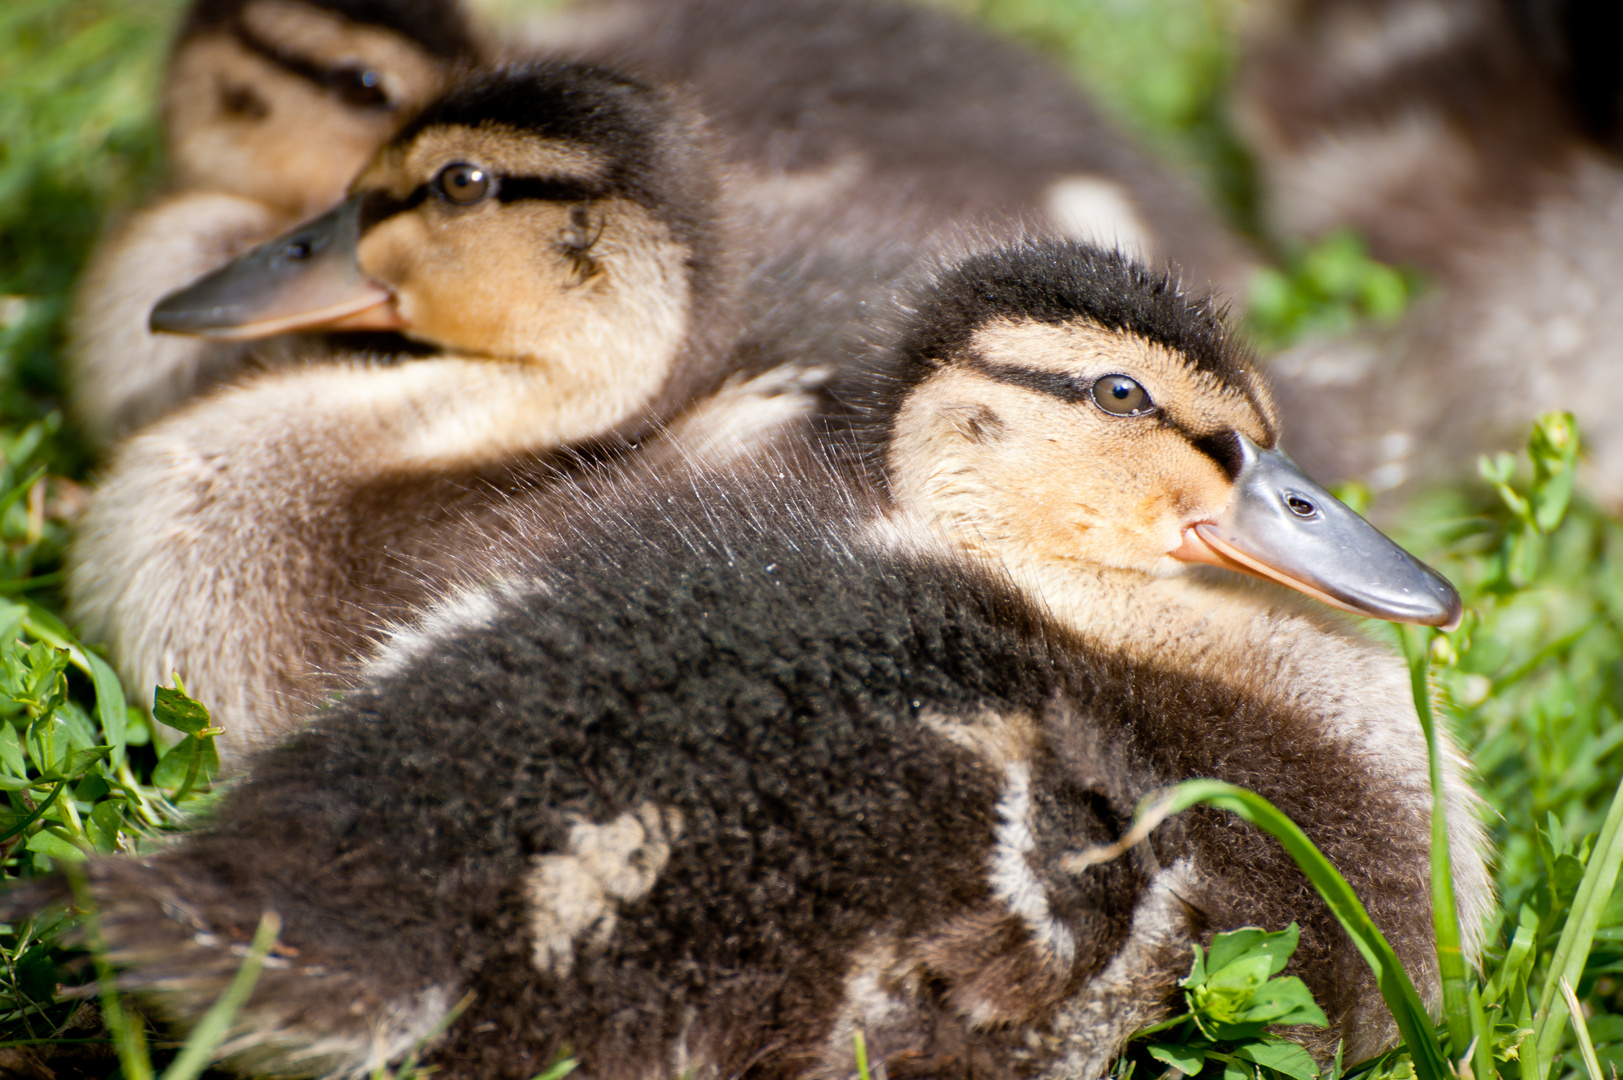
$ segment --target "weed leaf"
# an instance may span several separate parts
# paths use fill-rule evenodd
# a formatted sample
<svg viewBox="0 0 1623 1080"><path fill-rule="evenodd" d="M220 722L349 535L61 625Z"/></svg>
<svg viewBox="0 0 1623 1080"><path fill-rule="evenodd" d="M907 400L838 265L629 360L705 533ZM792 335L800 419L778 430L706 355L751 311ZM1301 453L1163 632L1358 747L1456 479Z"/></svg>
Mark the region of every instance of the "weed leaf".
<svg viewBox="0 0 1623 1080"><path fill-rule="evenodd" d="M1188 1076L1195 1076L1202 1070L1206 1059L1206 1051L1210 1044L1200 1043L1189 1045L1184 1045L1161 1043L1149 1043L1146 1049L1152 1057L1169 1065Z"/></svg>
<svg viewBox="0 0 1623 1080"><path fill-rule="evenodd" d="M83 862L86 858L85 854L76 846L47 829L42 829L30 837L25 845L28 850L53 858L73 862Z"/></svg>
<svg viewBox="0 0 1623 1080"><path fill-rule="evenodd" d="M1248 1043L1235 1049L1234 1056L1250 1061L1296 1080L1316 1080L1319 1070L1314 1060L1305 1048L1287 1040L1275 1037Z"/></svg>
<svg viewBox="0 0 1623 1080"><path fill-rule="evenodd" d="M155 687L153 713L155 719L188 735L196 735L209 725L209 713L205 706L185 694L184 689Z"/></svg>

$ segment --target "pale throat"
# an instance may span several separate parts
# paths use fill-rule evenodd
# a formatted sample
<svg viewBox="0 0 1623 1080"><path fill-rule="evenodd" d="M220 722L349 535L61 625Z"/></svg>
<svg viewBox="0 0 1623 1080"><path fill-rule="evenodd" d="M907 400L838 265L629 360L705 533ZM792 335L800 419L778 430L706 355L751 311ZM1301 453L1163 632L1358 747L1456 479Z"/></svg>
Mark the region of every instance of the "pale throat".
<svg viewBox="0 0 1623 1080"><path fill-rule="evenodd" d="M1005 576L1054 620L1092 645L1147 663L1177 662L1192 673L1255 690L1256 672L1268 671L1281 682L1317 683L1322 666L1352 665L1361 668L1393 662L1389 648L1372 641L1355 622L1313 600L1276 585L1218 569L1165 559L1150 569L1111 567L1037 549L1016 531L947 503L905 506L899 515L904 533L928 534Z"/></svg>

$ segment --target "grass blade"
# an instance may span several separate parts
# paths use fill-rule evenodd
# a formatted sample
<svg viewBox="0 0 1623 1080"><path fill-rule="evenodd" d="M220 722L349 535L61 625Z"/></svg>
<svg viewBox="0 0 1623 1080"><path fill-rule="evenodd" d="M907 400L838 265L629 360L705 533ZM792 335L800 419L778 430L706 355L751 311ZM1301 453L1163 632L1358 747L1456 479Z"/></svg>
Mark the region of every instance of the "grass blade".
<svg viewBox="0 0 1623 1080"><path fill-rule="evenodd" d="M1098 847L1066 857L1060 868L1074 873L1125 854L1168 817L1202 803L1227 810L1262 829L1279 841L1313 884L1373 971L1384 999L1412 1055L1418 1080L1450 1080L1451 1074L1427 1012L1405 969L1345 879L1288 816L1254 791L1216 780L1200 779L1184 782L1150 797L1142 805L1133 827L1115 844Z"/></svg>
<svg viewBox="0 0 1623 1080"><path fill-rule="evenodd" d="M1583 1062L1591 1080L1605 1080L1587 1028L1587 1022L1571 985L1565 977L1561 977L1559 981L1560 990L1571 1017L1575 1035Z"/></svg>
<svg viewBox="0 0 1623 1080"><path fill-rule="evenodd" d="M62 868L72 888L76 904L84 913L83 922L91 950L96 973L104 1021L113 1038L120 1064L120 1069L125 1080L153 1080L153 1072L139 1016L129 1014L122 1008L94 904L83 870L75 865L67 865Z"/></svg>
<svg viewBox="0 0 1623 1080"><path fill-rule="evenodd" d="M371 1072L372 1080L418 1080L434 1072L434 1068L419 1071L418 1066L422 1052L445 1032L466 1010L476 998L476 994L470 990L426 1033L417 1040L398 1068L391 1071L386 1061L381 1063ZM578 1058L564 1057L556 1061L544 1071L530 1080L561 1080L578 1066Z"/></svg>
<svg viewBox="0 0 1623 1080"><path fill-rule="evenodd" d="M1600 918L1612 894L1623 857L1623 782L1614 795L1587 866L1574 896L1567 920L1552 958L1536 1011L1535 1053L1539 1076L1547 1076L1562 1035L1569 1006L1556 993L1562 980L1572 985L1580 982Z"/></svg>
<svg viewBox="0 0 1623 1080"><path fill-rule="evenodd" d="M573 1072L578 1066L578 1059L574 1057L567 1057L558 1061L541 1073L530 1079L533 1080L561 1080Z"/></svg>
<svg viewBox="0 0 1623 1080"><path fill-rule="evenodd" d="M1400 627L1403 649L1409 666L1414 703L1427 744L1433 804L1431 822L1431 879L1434 931L1445 1018L1453 1054L1458 1058L1473 1041L1485 1047L1489 1034L1472 1028L1467 966L1462 951L1457 905L1454 891L1446 808L1446 794L1429 678L1429 642L1433 632L1429 628L1406 626Z"/></svg>
<svg viewBox="0 0 1623 1080"><path fill-rule="evenodd" d="M1467 1071L1481 1080L1496 1080L1497 1072L1494 1063L1492 1042L1493 1030L1488 1021L1479 987L1473 985L1469 989L1470 1022L1473 1033L1471 1044L1473 1054L1470 1063L1462 1062L1459 1070L1463 1076Z"/></svg>
<svg viewBox="0 0 1623 1080"><path fill-rule="evenodd" d="M162 1080L195 1080L210 1063L212 1056L227 1034L234 1018L251 993L260 976L264 960L273 946L281 928L281 918L273 911L266 911L262 916L247 955L226 991L207 1011L191 1033L180 1053L162 1075Z"/></svg>

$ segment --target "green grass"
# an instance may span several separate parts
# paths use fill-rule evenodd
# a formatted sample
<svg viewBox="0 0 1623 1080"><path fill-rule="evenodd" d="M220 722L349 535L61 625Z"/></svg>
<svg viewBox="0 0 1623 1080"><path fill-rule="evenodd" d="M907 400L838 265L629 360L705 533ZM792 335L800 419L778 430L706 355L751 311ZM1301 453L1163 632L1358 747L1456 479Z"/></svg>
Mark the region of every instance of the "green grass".
<svg viewBox="0 0 1623 1080"><path fill-rule="evenodd" d="M159 712L188 739L161 761L143 711L155 688L117 686L103 661L61 625L57 585L68 524L89 460L59 410L62 321L74 276L104 217L156 188L162 166L153 99L167 36L181 0L9 0L0 7L0 873L10 881L79 859L81 850L132 850L149 836L179 826L210 798L207 717L174 697ZM1470 612L1460 629L1425 646L1442 699L1438 718L1473 753L1499 854L1497 875L1504 899L1485 972L1455 971L1447 1020L1435 1037L1439 1052L1457 1060L1467 1033L1478 1040L1472 1071L1532 1080L1589 1073L1564 1010L1563 973L1584 1010L1589 1047L1601 1073L1623 1060L1623 899L1607 881L1619 852L1607 819L1623 770L1623 525L1570 493L1561 464L1572 459L1558 424L1543 427L1529 453L1486 462L1480 473L1416 502L1398 532L1460 584ZM1115 117L1171 159L1189 166L1243 228L1255 223L1250 173L1222 118L1238 0L945 0L1046 51L1074 70ZM1157 1076L1170 1062L1203 1075L1299 1074L1305 1065L1259 1033L1230 1028L1277 973L1278 938L1253 937L1190 975L1185 1012L1146 1036L1122 1068ZM1265 347L1399 313L1417 287L1412 276L1370 262L1352 237L1287 256L1250 294L1249 324ZM0 929L0 1040L49 1040L74 1020L74 1004L56 999L56 984L91 981L95 964L55 944L60 924L31 921ZM1402 1052L1346 1069L1383 1080L1436 1070ZM126 1077L141 1071L132 1041L142 1031L137 1019L125 1034ZM169 1061L180 1047L155 1047L158 1063ZM105 1047L107 1034L73 1035ZM512 10L523 0L484 0ZM194 1049L184 1069L208 1056Z"/></svg>

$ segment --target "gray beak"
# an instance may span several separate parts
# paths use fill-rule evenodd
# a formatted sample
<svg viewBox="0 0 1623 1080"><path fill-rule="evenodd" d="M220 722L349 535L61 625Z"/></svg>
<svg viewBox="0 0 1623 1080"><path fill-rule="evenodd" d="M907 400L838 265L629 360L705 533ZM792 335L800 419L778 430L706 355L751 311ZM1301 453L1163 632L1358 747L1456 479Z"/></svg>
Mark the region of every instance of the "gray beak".
<svg viewBox="0 0 1623 1080"><path fill-rule="evenodd" d="M396 329L402 325L392 310L392 293L367 279L357 263L360 199L352 198L326 214L256 248L160 301L150 315L150 328L155 331L231 340L249 340L297 330L340 329Z"/></svg>
<svg viewBox="0 0 1623 1080"><path fill-rule="evenodd" d="M1225 565L1279 582L1349 612L1382 619L1454 629L1464 614L1460 596L1448 580L1423 564L1306 476L1288 457L1276 450L1263 450L1241 435L1242 463L1232 500L1214 521L1198 523L1191 529L1216 558L1205 558L1187 551L1191 542L1187 539L1181 556Z"/></svg>

